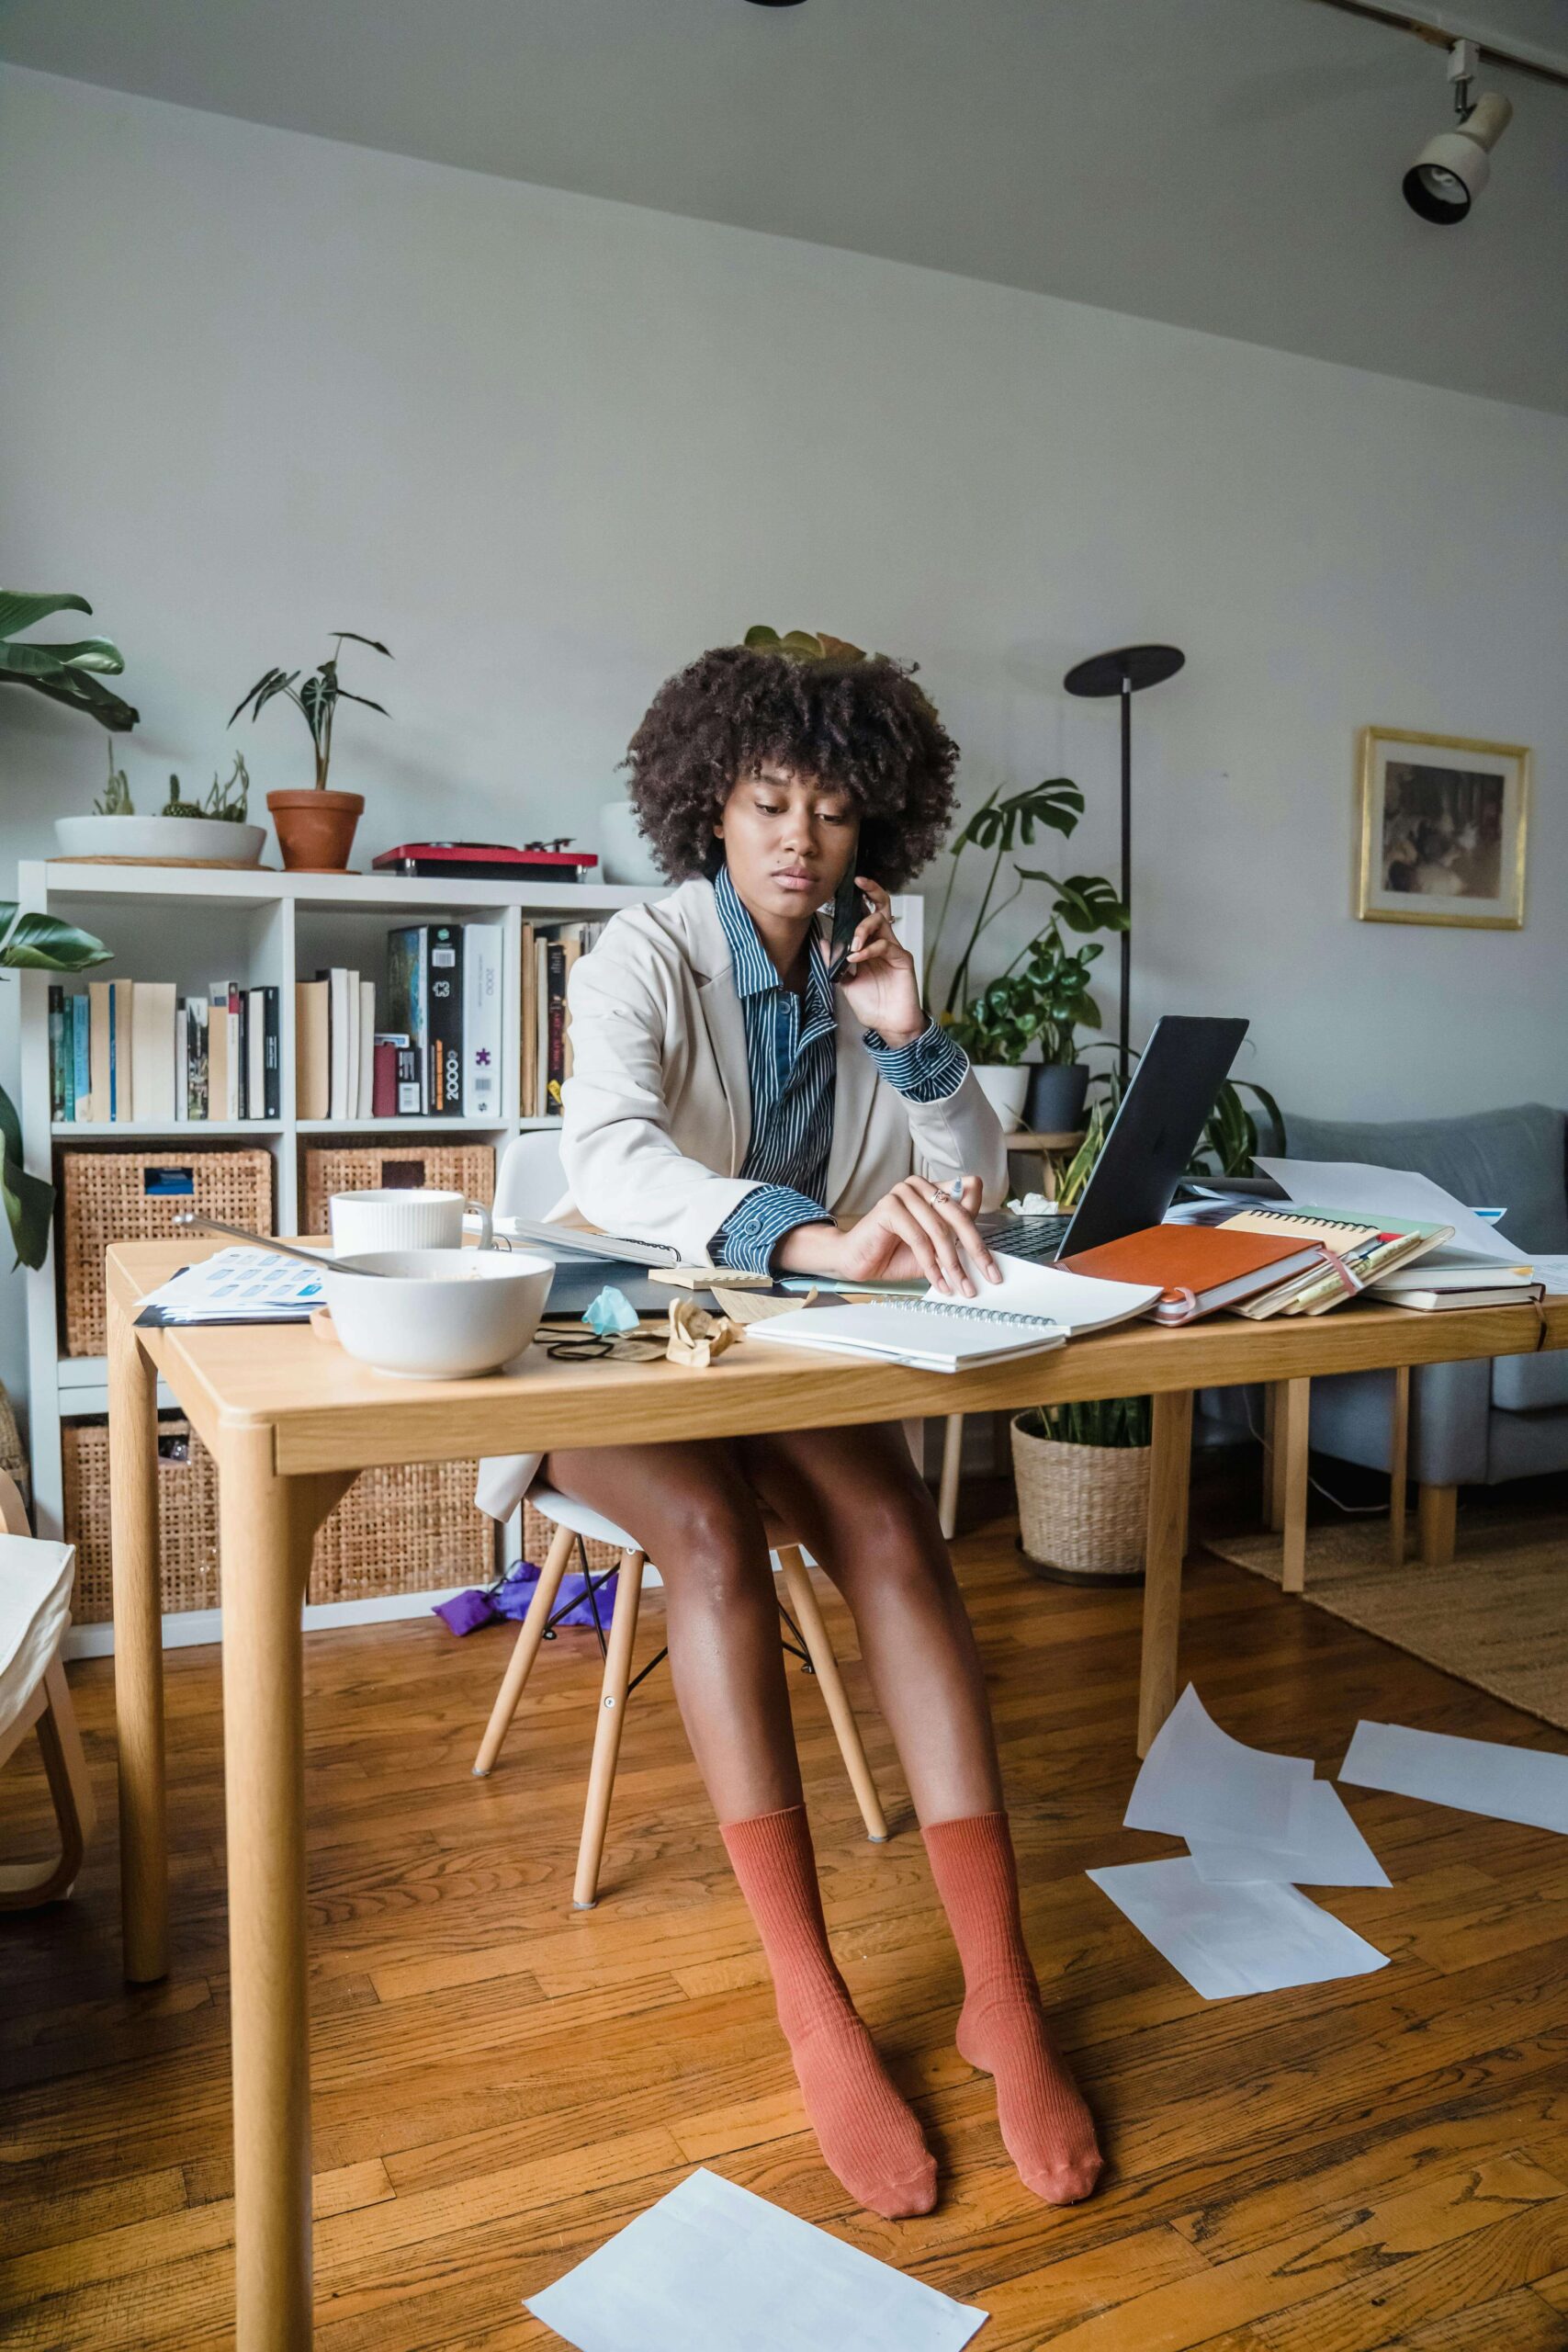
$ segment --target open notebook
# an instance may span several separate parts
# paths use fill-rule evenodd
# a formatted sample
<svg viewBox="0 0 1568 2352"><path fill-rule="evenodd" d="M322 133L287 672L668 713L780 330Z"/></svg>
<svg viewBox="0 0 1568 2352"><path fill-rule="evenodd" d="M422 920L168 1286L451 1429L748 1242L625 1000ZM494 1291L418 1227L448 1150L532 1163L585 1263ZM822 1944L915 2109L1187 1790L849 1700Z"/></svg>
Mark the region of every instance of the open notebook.
<svg viewBox="0 0 1568 2352"><path fill-rule="evenodd" d="M1089 1278L998 1253L1004 1278L998 1285L983 1282L975 1301L956 1299L931 1288L922 1298L881 1298L792 1311L749 1326L747 1339L752 1340L895 1361L916 1368L953 1373L973 1363L997 1362L1050 1350L1075 1336L1109 1328L1146 1312L1161 1295L1158 1287Z"/></svg>

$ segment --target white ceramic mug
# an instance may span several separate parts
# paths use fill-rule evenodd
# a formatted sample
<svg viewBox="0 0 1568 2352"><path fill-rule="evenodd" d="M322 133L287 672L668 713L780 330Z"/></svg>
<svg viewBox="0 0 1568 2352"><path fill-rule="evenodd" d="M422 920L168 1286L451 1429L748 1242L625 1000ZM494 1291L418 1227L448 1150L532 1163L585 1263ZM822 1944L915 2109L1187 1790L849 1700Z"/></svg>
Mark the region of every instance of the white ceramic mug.
<svg viewBox="0 0 1568 2352"><path fill-rule="evenodd" d="M473 1224L482 1250L493 1247L490 1210L455 1191L411 1189L375 1189L333 1194L330 1200L330 1230L335 1253L461 1248L465 1227Z"/></svg>

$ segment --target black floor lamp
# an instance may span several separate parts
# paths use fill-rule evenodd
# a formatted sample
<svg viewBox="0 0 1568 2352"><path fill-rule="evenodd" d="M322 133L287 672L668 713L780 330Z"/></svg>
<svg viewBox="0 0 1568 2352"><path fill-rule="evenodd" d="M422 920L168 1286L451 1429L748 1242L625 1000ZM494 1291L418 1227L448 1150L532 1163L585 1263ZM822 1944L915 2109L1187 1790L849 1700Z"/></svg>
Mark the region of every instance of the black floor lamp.
<svg viewBox="0 0 1568 2352"><path fill-rule="evenodd" d="M1077 663L1064 678L1064 690L1077 696L1090 698L1121 697L1121 894L1123 905L1131 910L1131 705L1133 694L1170 678L1184 665L1185 655L1172 645L1146 644L1110 651ZM1118 1065L1121 1082L1124 1087L1130 1069L1129 1009L1131 961L1131 922L1121 936L1120 1000Z"/></svg>

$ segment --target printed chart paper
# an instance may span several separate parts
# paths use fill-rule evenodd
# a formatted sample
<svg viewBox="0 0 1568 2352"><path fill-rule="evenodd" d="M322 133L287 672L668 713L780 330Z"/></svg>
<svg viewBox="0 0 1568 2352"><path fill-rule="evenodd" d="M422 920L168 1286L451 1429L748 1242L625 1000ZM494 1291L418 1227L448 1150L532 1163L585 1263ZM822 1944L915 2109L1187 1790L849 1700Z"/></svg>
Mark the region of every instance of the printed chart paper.
<svg viewBox="0 0 1568 2352"><path fill-rule="evenodd" d="M962 2352L988 2314L955 2301L701 2166L574 2268L524 2305L581 2352Z"/></svg>
<svg viewBox="0 0 1568 2352"><path fill-rule="evenodd" d="M1209 2000L1272 1991L1371 1973L1387 1965L1387 1957L1292 1886L1267 1883L1205 1884L1190 1857L1089 1871L1088 1875L1201 1996Z"/></svg>
<svg viewBox="0 0 1568 2352"><path fill-rule="evenodd" d="M1427 1801L1467 1812L1568 1834L1568 1756L1364 1720L1359 1723L1338 1777L1341 1781Z"/></svg>
<svg viewBox="0 0 1568 2352"><path fill-rule="evenodd" d="M1321 1162L1258 1156L1255 1164L1258 1170L1275 1179L1290 1199L1349 1212L1368 1217L1452 1226L1452 1248L1461 1248L1470 1257L1517 1264L1529 1258L1489 1223L1431 1180L1414 1171L1389 1170L1356 1162Z"/></svg>
<svg viewBox="0 0 1568 2352"><path fill-rule="evenodd" d="M1303 1842L1275 1845L1260 1839L1231 1841L1193 1834L1187 1840L1200 1876L1207 1884L1260 1881L1325 1885L1388 1886L1392 1882L1330 1782L1311 1781Z"/></svg>
<svg viewBox="0 0 1568 2352"><path fill-rule="evenodd" d="M1180 1836L1300 1846L1307 1835L1314 1767L1312 1758L1280 1756L1247 1747L1221 1730L1209 1716L1190 1683L1155 1739L1138 1774L1124 1817L1124 1826Z"/></svg>

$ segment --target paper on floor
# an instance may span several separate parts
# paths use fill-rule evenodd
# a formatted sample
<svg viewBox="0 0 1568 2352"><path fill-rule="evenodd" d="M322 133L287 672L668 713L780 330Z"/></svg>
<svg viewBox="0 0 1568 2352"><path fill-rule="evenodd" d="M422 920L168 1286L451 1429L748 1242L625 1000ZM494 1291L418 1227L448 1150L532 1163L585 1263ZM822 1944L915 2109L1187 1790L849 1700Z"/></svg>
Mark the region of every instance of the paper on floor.
<svg viewBox="0 0 1568 2352"><path fill-rule="evenodd" d="M1464 1811L1568 1834L1568 1756L1364 1720L1359 1723L1338 1777L1343 1781L1409 1796Z"/></svg>
<svg viewBox="0 0 1568 2352"><path fill-rule="evenodd" d="M1180 1836L1300 1846L1307 1836L1314 1766L1311 1758L1275 1755L1240 1744L1213 1724L1190 1683L1155 1739L1138 1774L1124 1816L1124 1826Z"/></svg>
<svg viewBox="0 0 1568 2352"><path fill-rule="evenodd" d="M1387 1957L1291 1885L1263 1883L1205 1884L1190 1857L1089 1871L1088 1875L1203 1998L1215 1999L1271 1991L1371 1973L1387 1964Z"/></svg>
<svg viewBox="0 0 1568 2352"><path fill-rule="evenodd" d="M1187 1842L1201 1878L1210 1884L1260 1881L1325 1885L1389 1886L1390 1879L1331 1783L1314 1780L1309 1785L1304 1834L1300 1844L1275 1844L1260 1839L1231 1841L1192 1833Z"/></svg>
<svg viewBox="0 0 1568 2352"><path fill-rule="evenodd" d="M574 2268L524 2305L581 2352L962 2352L988 2314L960 2303L704 2167L699 2167Z"/></svg>
<svg viewBox="0 0 1568 2352"><path fill-rule="evenodd" d="M1431 1180L1414 1171L1384 1169L1355 1162L1323 1162L1258 1156L1255 1164L1260 1171L1276 1179L1291 1200L1393 1220L1403 1216L1419 1223L1450 1225L1453 1228L1453 1244L1472 1257L1517 1264L1528 1261L1528 1255L1496 1228Z"/></svg>

